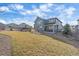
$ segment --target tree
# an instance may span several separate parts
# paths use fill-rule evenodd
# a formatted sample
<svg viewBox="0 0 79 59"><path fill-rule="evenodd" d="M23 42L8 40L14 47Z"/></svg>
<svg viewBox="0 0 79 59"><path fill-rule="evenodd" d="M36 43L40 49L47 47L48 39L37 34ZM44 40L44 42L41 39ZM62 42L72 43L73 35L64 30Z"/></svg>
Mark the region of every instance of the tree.
<svg viewBox="0 0 79 59"><path fill-rule="evenodd" d="M13 28L10 26L9 25L10 31L13 31Z"/></svg>
<svg viewBox="0 0 79 59"><path fill-rule="evenodd" d="M63 33L67 35L71 35L71 31L69 23L68 25L67 23L64 27Z"/></svg>

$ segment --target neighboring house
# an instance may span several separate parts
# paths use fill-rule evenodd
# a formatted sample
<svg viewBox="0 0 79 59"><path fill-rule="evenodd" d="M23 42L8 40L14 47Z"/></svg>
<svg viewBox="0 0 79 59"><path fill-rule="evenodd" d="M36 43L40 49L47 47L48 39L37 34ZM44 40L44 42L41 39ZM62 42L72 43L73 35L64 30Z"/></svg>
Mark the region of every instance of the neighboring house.
<svg viewBox="0 0 79 59"><path fill-rule="evenodd" d="M79 20L77 20L77 25L74 26L76 27L72 30L76 29L75 30L73 33L73 38L74 36L76 40L79 40Z"/></svg>
<svg viewBox="0 0 79 59"><path fill-rule="evenodd" d="M50 32L55 33L61 31L62 31L63 28L62 23L58 18L53 18L47 19L43 19L39 17L37 17L35 21L34 27L36 31L41 32Z"/></svg>
<svg viewBox="0 0 79 59"><path fill-rule="evenodd" d="M0 24L0 30L5 30L5 24L1 23Z"/></svg>
<svg viewBox="0 0 79 59"><path fill-rule="evenodd" d="M79 31L79 20L77 20L78 23L75 28L77 28L75 29Z"/></svg>
<svg viewBox="0 0 79 59"><path fill-rule="evenodd" d="M76 40L79 40L79 25L76 25L75 28L75 32L73 32L73 38L74 36Z"/></svg>
<svg viewBox="0 0 79 59"><path fill-rule="evenodd" d="M18 30L21 31L31 31L31 29L32 27L24 23L22 23L18 25Z"/></svg>
<svg viewBox="0 0 79 59"><path fill-rule="evenodd" d="M75 32L76 30L76 26L75 25L71 25L70 28L71 28L71 32Z"/></svg>
<svg viewBox="0 0 79 59"><path fill-rule="evenodd" d="M79 31L79 25L76 25L75 28L76 31Z"/></svg>
<svg viewBox="0 0 79 59"><path fill-rule="evenodd" d="M11 24L6 24L5 30L16 31L31 31L31 29L32 27L24 23L22 23L18 25L14 23L9 23Z"/></svg>
<svg viewBox="0 0 79 59"><path fill-rule="evenodd" d="M79 18L77 21L78 24L75 26L75 29L78 33L79 31Z"/></svg>
<svg viewBox="0 0 79 59"><path fill-rule="evenodd" d="M79 20L77 20L77 25L71 25L70 27L72 32L79 32Z"/></svg>
<svg viewBox="0 0 79 59"><path fill-rule="evenodd" d="M9 23L11 24L6 24L6 28L4 29L12 31L15 30L17 31L18 29L18 25L14 23Z"/></svg>

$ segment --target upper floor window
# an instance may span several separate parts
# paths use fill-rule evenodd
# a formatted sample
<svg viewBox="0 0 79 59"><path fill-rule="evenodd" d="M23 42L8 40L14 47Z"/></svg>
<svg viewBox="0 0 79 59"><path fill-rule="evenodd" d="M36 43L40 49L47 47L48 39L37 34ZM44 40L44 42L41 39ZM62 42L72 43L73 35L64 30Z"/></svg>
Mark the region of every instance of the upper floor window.
<svg viewBox="0 0 79 59"><path fill-rule="evenodd" d="M39 28L43 28L42 24Z"/></svg>
<svg viewBox="0 0 79 59"><path fill-rule="evenodd" d="M55 23L56 19L51 19L50 18L49 23Z"/></svg>
<svg viewBox="0 0 79 59"><path fill-rule="evenodd" d="M38 21L38 24L42 24L42 21Z"/></svg>

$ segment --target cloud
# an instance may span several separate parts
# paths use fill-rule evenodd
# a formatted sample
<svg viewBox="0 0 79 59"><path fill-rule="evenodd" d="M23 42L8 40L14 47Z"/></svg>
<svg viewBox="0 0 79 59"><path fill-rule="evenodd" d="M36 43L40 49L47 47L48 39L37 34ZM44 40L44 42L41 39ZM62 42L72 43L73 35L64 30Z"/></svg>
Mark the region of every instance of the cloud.
<svg viewBox="0 0 79 59"><path fill-rule="evenodd" d="M70 21L69 24L72 25L77 25L78 24L76 20L72 20L74 21Z"/></svg>
<svg viewBox="0 0 79 59"><path fill-rule="evenodd" d="M65 6L63 5L56 5L56 8L55 6L54 11L58 11L58 13L62 13L62 12L65 8Z"/></svg>
<svg viewBox="0 0 79 59"><path fill-rule="evenodd" d="M24 8L24 6L20 4L11 4L9 7L14 10L23 10Z"/></svg>
<svg viewBox="0 0 79 59"><path fill-rule="evenodd" d="M31 15L37 17L35 16L43 17L47 15L39 9L38 8L34 8L36 9L30 10L20 11L19 13L23 15Z"/></svg>
<svg viewBox="0 0 79 59"><path fill-rule="evenodd" d="M54 4L50 3L46 4L49 6L47 7L51 7L55 5Z"/></svg>
<svg viewBox="0 0 79 59"><path fill-rule="evenodd" d="M44 10L43 11L48 9L48 8L47 4L43 4L45 5L41 5L39 6L40 10Z"/></svg>
<svg viewBox="0 0 79 59"><path fill-rule="evenodd" d="M35 15L45 18L49 17L47 18L51 17L49 16L49 12L50 14L54 11L52 9L55 4L49 3L47 4L42 4L38 6L40 7L33 9L34 14L35 13L37 14Z"/></svg>
<svg viewBox="0 0 79 59"><path fill-rule="evenodd" d="M3 6L1 7L0 8L0 12L9 12L10 11L8 7L4 6Z"/></svg>
<svg viewBox="0 0 79 59"><path fill-rule="evenodd" d="M29 10L26 11L27 14L31 14L33 12Z"/></svg>
<svg viewBox="0 0 79 59"><path fill-rule="evenodd" d="M1 6L0 8L0 12L8 12L17 13L13 10L21 11L19 10L24 10L24 6L20 4L10 4L7 6Z"/></svg>
<svg viewBox="0 0 79 59"><path fill-rule="evenodd" d="M53 10L49 9L55 4L42 4L44 5L40 5L39 8L41 11L47 12L51 12Z"/></svg>
<svg viewBox="0 0 79 59"><path fill-rule="evenodd" d="M72 25L75 24L77 23L75 23L71 22L75 20L74 19L77 19L75 14L77 10L75 7L69 6L71 7L67 7L64 5L59 5L61 6L57 6L55 9L55 11L59 14L55 17L58 17L61 21L62 19L63 24L64 24L68 23ZM75 22L76 22L77 21L75 21Z"/></svg>
<svg viewBox="0 0 79 59"><path fill-rule="evenodd" d="M25 9L24 10L24 6L20 4L13 4L13 9L17 10L21 10L18 12L22 15L26 15L24 16L31 15L35 17L38 16L44 18L50 18L54 16L54 17L58 17L63 23L64 24L68 23L72 24L74 23L69 23L74 20L72 19L76 19L78 18L74 18L76 10L76 8L72 7L73 6L67 7L63 4L59 5L49 3L47 4L40 4L39 6L35 5L32 5L32 9L31 10ZM23 21L22 19L21 23ZM18 22L19 21L15 22L18 23ZM56 14L58 15L53 15ZM28 22L27 20L26 22ZM30 17L30 19L31 19L31 18Z"/></svg>
<svg viewBox="0 0 79 59"><path fill-rule="evenodd" d="M67 16L71 16L75 14L76 8L70 6L69 8L68 8L63 5L58 6L55 10L60 14L62 14Z"/></svg>
<svg viewBox="0 0 79 59"><path fill-rule="evenodd" d="M32 5L32 9L34 9L38 7L36 5Z"/></svg>
<svg viewBox="0 0 79 59"><path fill-rule="evenodd" d="M39 6L35 5L30 6L33 8L29 10L29 9L24 8L24 5L20 4L11 4L8 6L4 6L0 7L0 12L9 11L13 11L18 12L18 14L24 15L26 17L28 15L32 15L34 17L38 16L44 18L49 18L56 17L60 19L63 23L64 25L66 23L75 24L73 23L77 21L71 22L75 19L78 19L75 17L75 13L77 9L75 7L71 6L67 7L63 4L59 5L61 4L56 4L58 5L49 3L47 4L40 4ZM25 18L21 19L23 18L17 18L13 17L15 18L11 20L13 21L9 21L9 24L11 22L18 23L22 23L22 22L30 24L33 26L34 21L33 23L33 21L29 21L29 19ZM6 22L2 20L2 22L6 23ZM32 18L28 16L31 20ZM16 10L18 11L15 11ZM26 19L27 19L27 20L26 21Z"/></svg>
<svg viewBox="0 0 79 59"><path fill-rule="evenodd" d="M42 17L47 17L47 14L48 13L52 11L50 8L54 5L52 4L41 4L43 5L39 5L38 8L36 5L32 5L32 10L26 10L26 9L22 11L20 11L20 14L24 15L28 15L29 14L30 15ZM48 12L46 13L44 12Z"/></svg>
<svg viewBox="0 0 79 59"><path fill-rule="evenodd" d="M32 15L32 11L30 10L26 10L24 11L19 11L20 14L24 15L28 15L28 14Z"/></svg>
<svg viewBox="0 0 79 59"><path fill-rule="evenodd" d="M0 23L6 24L7 22L5 20L1 19L0 18Z"/></svg>
<svg viewBox="0 0 79 59"><path fill-rule="evenodd" d="M70 7L67 9L65 9L65 13L69 16L71 16L75 13L76 9L74 7Z"/></svg>

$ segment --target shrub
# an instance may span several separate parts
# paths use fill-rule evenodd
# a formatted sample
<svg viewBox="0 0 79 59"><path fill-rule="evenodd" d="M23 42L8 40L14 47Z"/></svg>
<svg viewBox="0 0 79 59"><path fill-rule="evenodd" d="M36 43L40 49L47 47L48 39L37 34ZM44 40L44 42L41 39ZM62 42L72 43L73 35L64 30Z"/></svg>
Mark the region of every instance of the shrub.
<svg viewBox="0 0 79 59"><path fill-rule="evenodd" d="M69 23L68 25L67 23L64 27L63 34L70 35L71 35L71 31Z"/></svg>

